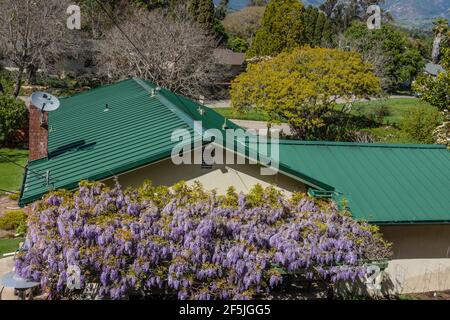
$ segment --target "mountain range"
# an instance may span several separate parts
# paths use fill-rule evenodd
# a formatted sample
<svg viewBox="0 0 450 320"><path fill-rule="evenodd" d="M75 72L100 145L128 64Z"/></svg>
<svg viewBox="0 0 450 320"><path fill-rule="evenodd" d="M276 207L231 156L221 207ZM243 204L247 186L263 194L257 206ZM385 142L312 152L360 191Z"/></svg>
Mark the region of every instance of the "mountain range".
<svg viewBox="0 0 450 320"><path fill-rule="evenodd" d="M438 16L450 19L450 0L385 0L384 6L382 5L383 9L391 13L399 25L412 28L429 29L433 20ZM229 5L230 9L237 10L241 9L248 5L248 0L230 0ZM311 5L318 6L324 2L324 0L301 0L306 5ZM214 0L217 3L221 0Z"/></svg>

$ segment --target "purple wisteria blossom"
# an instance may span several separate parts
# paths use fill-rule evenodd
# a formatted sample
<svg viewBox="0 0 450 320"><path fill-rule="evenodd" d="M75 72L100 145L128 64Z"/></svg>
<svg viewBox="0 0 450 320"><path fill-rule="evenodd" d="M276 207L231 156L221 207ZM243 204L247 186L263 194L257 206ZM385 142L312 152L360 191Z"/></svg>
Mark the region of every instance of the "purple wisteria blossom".
<svg viewBox="0 0 450 320"><path fill-rule="evenodd" d="M81 283L82 289L97 283L97 296L109 299L127 299L130 295L143 294L161 289L174 293L180 299L250 299L259 294L269 292L283 283L283 274L291 272L303 272L308 278L319 277L331 282L354 280L367 272L362 261L386 258L390 253L389 247L376 232L375 228L365 223L356 221L347 213L339 211L336 206L298 195L287 199L278 194L274 199L273 189L265 190L255 206L255 194L237 195L230 191L226 197L204 191L200 186L191 187L181 184L171 189L145 186L136 191L123 191L119 185L111 189L97 183L82 182L77 192L56 192L35 204L29 219L28 237L30 249L16 258L16 270L21 276L40 281L43 289L54 299L68 299L77 297L84 290L72 291L67 288L69 266L78 266L82 271Z"/></svg>

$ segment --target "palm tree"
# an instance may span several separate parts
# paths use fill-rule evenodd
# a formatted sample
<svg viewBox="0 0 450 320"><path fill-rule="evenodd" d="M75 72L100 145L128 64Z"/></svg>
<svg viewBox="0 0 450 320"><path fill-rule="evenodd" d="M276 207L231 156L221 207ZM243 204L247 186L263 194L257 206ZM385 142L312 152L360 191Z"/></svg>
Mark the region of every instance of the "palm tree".
<svg viewBox="0 0 450 320"><path fill-rule="evenodd" d="M434 31L435 37L433 42L432 57L432 61L437 64L439 61L440 55L440 51L441 43L449 27L448 24L448 20L443 18L439 18L434 21L433 33Z"/></svg>

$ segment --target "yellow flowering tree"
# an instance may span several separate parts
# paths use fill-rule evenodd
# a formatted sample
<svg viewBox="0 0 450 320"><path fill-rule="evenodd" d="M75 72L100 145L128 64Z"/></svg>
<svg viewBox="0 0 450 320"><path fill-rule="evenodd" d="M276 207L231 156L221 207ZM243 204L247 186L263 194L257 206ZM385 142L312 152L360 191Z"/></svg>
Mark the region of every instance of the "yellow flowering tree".
<svg viewBox="0 0 450 320"><path fill-rule="evenodd" d="M302 139L308 138L325 125L324 117L339 98L347 100L351 100L377 94L381 91L379 79L373 74L371 65L362 61L361 57L358 53L341 51L336 49L302 47L289 52L282 53L272 59L249 65L248 70L239 76L232 82L231 91L232 106L235 112L241 113L251 109L258 109L268 115L268 127L277 122L282 118L286 119L297 138Z"/></svg>

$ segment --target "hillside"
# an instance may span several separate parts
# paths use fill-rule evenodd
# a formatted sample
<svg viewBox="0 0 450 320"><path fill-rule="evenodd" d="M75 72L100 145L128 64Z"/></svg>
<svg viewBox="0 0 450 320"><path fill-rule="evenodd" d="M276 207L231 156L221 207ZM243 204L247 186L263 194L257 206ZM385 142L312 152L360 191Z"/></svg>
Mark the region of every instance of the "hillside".
<svg viewBox="0 0 450 320"><path fill-rule="evenodd" d="M429 29L434 18L441 16L450 19L450 0L385 0L384 9L392 13L398 24L407 27L414 28ZM246 6L249 0L230 0L230 8L234 10L239 10ZM324 2L324 0L303 0L303 4L309 4L317 6ZM214 0L217 4L219 0Z"/></svg>

